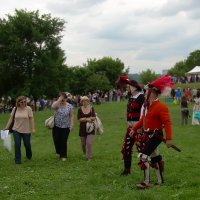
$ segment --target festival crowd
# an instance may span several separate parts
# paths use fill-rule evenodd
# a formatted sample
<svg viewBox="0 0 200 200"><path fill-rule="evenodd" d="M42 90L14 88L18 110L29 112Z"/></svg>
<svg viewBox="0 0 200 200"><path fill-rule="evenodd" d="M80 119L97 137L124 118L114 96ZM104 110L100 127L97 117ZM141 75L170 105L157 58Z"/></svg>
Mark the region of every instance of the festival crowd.
<svg viewBox="0 0 200 200"><path fill-rule="evenodd" d="M53 120L52 133L52 138L54 143L55 153L59 160L66 161L67 157L67 146L68 137L74 125L74 119L73 108L77 106L78 110L76 117L79 122L79 132L81 147L83 158L89 161L92 159L92 150L93 138L100 123L97 123L97 116L93 104L100 104L106 102L110 102L114 101L119 102L128 98L127 109L127 127L123 142L121 151L124 164L121 176L127 176L131 173L133 145L135 145L138 152L139 164L140 169L145 173L141 183L136 184L137 189L144 189L152 187L150 176L150 168L154 169L157 177L157 181L154 185L161 186L164 182L163 174L164 164L163 159L158 149L161 142L164 142L168 148L173 148L180 152L181 150L173 144L172 139L173 139L171 117L167 106L159 99L161 95L165 95L165 103L173 103L180 106L181 119L180 121L182 125L187 125L190 115L189 108L189 104L193 103L192 120L192 125L200 125L200 90L187 88L183 89L179 87L173 90L174 83L169 75L165 75L148 84L145 88L135 80L131 80L126 76L120 76L116 83L118 89L113 89L108 92L104 93L100 91L83 96L77 95L73 96L65 92L61 93L57 99L50 100L41 98L36 102L24 96L19 96L16 100L15 107L7 109L12 112L4 130L8 130L13 133L15 156L15 164L22 164L21 147L21 141L23 140L27 159L32 160L31 135L35 133L35 124L33 111L42 111L45 109L53 109L55 112ZM166 88L171 88L171 93L166 95ZM4 104L3 106L3 112L6 111Z"/></svg>

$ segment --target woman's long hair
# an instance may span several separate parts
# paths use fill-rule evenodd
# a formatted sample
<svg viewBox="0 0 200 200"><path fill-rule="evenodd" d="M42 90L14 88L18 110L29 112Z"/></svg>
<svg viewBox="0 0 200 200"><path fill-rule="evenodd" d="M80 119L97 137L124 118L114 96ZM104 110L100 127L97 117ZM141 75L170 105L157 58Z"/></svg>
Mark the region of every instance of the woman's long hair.
<svg viewBox="0 0 200 200"><path fill-rule="evenodd" d="M26 97L24 96L19 96L18 98L17 96L16 103L16 107L19 107L20 106L20 102L23 100L25 100L26 104L25 104L27 107Z"/></svg>

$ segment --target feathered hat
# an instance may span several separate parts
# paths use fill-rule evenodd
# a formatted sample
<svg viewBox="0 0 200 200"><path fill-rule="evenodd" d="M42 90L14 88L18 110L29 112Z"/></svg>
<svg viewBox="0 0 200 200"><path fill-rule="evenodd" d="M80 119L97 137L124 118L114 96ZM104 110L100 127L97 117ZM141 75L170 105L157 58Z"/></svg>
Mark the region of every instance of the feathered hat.
<svg viewBox="0 0 200 200"><path fill-rule="evenodd" d="M159 93L160 93L165 96L166 95L170 92L175 83L172 80L171 76L170 76L166 74L167 75L164 75L155 80L148 84L148 88L151 88L155 90Z"/></svg>
<svg viewBox="0 0 200 200"><path fill-rule="evenodd" d="M127 77L129 76L120 76L116 82L115 81L116 85L121 86L125 86L127 84L133 87L134 87L139 91L143 90L142 89L141 85L136 81L135 80L131 80Z"/></svg>

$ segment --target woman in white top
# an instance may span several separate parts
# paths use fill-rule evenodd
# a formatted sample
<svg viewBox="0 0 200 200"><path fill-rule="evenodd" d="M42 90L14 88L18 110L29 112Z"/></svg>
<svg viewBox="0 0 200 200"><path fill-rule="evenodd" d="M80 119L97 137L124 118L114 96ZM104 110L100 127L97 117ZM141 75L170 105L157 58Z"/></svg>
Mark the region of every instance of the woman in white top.
<svg viewBox="0 0 200 200"><path fill-rule="evenodd" d="M24 144L26 152L26 156L29 161L32 157L31 142L30 143L31 137L31 133L34 134L35 132L35 126L33 114L31 107L27 106L26 97L24 96L19 96L16 100L16 107L14 107L12 111L9 119L6 126L6 129L9 129L8 128L12 122L13 116L14 116L13 134L15 146L15 163L17 164L21 164L21 140L23 139ZM32 131L30 129L31 127ZM14 115L15 112L15 117Z"/></svg>
<svg viewBox="0 0 200 200"><path fill-rule="evenodd" d="M67 157L67 143L68 137L70 132L73 127L74 122L73 111L73 106L69 103L67 101L67 97L66 93L61 93L61 94L57 101L55 101L52 105L52 107L55 111L55 121L54 126L52 131L55 148L57 156L59 156L62 161L65 161Z"/></svg>

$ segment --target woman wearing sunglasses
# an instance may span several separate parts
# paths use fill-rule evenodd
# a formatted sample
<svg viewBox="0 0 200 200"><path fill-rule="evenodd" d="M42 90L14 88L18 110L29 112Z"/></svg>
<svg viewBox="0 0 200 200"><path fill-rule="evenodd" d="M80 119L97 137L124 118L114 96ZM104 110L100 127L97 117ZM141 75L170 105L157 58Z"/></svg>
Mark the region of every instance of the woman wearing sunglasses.
<svg viewBox="0 0 200 200"><path fill-rule="evenodd" d="M13 117L14 117L13 133L15 150L15 163L17 164L21 164L21 141L23 138L24 147L25 145L26 155L27 159L31 160L32 156L31 141L31 133L34 134L35 132L35 126L33 114L31 107L27 106L26 97L24 96L19 96L16 100L16 107L14 107L12 111L9 119L6 126L6 130L9 127L12 121ZM30 129L31 127L31 131Z"/></svg>

